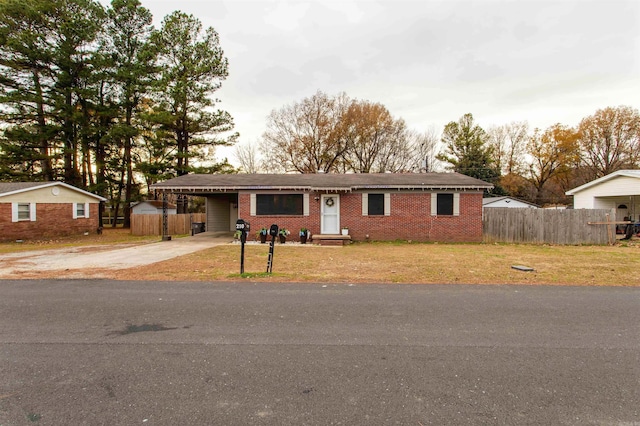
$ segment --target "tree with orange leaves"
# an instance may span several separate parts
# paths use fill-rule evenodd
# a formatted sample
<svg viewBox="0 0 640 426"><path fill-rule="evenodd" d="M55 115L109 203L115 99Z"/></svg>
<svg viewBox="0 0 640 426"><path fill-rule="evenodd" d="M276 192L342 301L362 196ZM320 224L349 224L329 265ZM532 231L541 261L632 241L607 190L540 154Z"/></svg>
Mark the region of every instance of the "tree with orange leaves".
<svg viewBox="0 0 640 426"><path fill-rule="evenodd" d="M542 205L545 200L544 189L549 182L559 178L572 171L572 167L579 156L578 134L576 129L559 124L555 124L543 132L536 128L527 145L527 152L533 158L529 166L528 180L536 191L536 203Z"/></svg>

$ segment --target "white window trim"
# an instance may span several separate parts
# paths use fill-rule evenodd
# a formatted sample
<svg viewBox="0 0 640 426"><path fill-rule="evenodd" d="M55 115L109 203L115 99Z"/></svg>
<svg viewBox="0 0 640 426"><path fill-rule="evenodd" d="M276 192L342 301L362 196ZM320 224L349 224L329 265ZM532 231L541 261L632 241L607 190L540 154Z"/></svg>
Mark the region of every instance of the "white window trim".
<svg viewBox="0 0 640 426"><path fill-rule="evenodd" d="M15 202L13 203L12 204L12 222L17 222L36 221L36 203L25 203ZM24 219L22 220L19 219L19 215L18 208L19 204L28 204L29 206L30 216L28 220Z"/></svg>
<svg viewBox="0 0 640 426"><path fill-rule="evenodd" d="M460 216L460 193L453 193L453 216ZM431 216L437 216L437 197L438 193L431 193ZM445 192L439 192L442 193L447 193ZM445 215L448 216L450 215Z"/></svg>
<svg viewBox="0 0 640 426"><path fill-rule="evenodd" d="M390 193L384 193L384 216L391 216L391 206ZM368 193L362 193L362 216L368 216Z"/></svg>
<svg viewBox="0 0 640 426"><path fill-rule="evenodd" d="M250 196L250 216L256 216L256 195L255 193L251 193Z"/></svg>
<svg viewBox="0 0 640 426"><path fill-rule="evenodd" d="M89 218L89 204L88 202L86 203L72 203L72 215L73 219L84 218ZM78 216L77 212L77 208L79 204L84 204L84 215L80 216Z"/></svg>
<svg viewBox="0 0 640 426"><path fill-rule="evenodd" d="M310 207L309 209L309 193L304 193L303 196L303 216L309 216L310 212L309 214Z"/></svg>

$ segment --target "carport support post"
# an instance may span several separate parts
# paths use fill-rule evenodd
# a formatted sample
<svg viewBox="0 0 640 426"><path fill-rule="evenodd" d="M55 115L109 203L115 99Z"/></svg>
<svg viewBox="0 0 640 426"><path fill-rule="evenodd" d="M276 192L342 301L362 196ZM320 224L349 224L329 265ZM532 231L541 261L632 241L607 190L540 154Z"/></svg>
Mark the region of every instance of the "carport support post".
<svg viewBox="0 0 640 426"><path fill-rule="evenodd" d="M168 233L168 205L167 196L166 192L163 192L162 199L162 219L163 223L162 224L163 228L162 229L162 241L167 241L171 240L171 236Z"/></svg>

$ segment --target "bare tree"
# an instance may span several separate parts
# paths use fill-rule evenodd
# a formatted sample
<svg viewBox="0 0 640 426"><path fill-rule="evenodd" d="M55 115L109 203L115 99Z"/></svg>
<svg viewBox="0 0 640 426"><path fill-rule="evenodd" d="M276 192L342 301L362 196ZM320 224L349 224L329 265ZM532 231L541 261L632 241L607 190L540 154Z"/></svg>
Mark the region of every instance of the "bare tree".
<svg viewBox="0 0 640 426"><path fill-rule="evenodd" d="M258 157L258 151L257 144L248 143L246 144L239 144L234 147L234 152L233 154L236 160L239 164L241 173L251 174L260 173L260 163Z"/></svg>
<svg viewBox="0 0 640 426"><path fill-rule="evenodd" d="M528 134L529 130L527 122L513 122L509 124L492 128L488 130L489 145L493 147L493 151L494 161L504 175L524 173L524 153L526 149L526 144L529 136Z"/></svg>
<svg viewBox="0 0 640 426"><path fill-rule="evenodd" d="M410 134L411 143L413 150L413 162L412 169L424 172L432 172L440 169L440 162L436 157L441 148L440 140L440 136L434 125L430 127L424 132L419 134L414 132Z"/></svg>
<svg viewBox="0 0 640 426"><path fill-rule="evenodd" d="M407 172L411 170L414 159L411 143L411 132L407 129L406 124L401 118L393 122L392 133L390 133L388 140L382 146L371 171L376 173L389 172L397 173L398 172Z"/></svg>
<svg viewBox="0 0 640 426"><path fill-rule="evenodd" d="M626 106L621 106L616 108L610 107L598 111L593 115L582 120L579 126L579 139L585 165L593 171L593 178L600 177L624 168L635 168L639 166L640 132L640 115L637 109Z"/></svg>
<svg viewBox="0 0 640 426"><path fill-rule="evenodd" d="M331 98L324 93L319 91L312 97L303 99L301 102L286 106L279 110L273 110L268 119L267 129L263 136L264 142L261 146L261 151L268 163L275 164L286 171L293 171L303 173L329 172L335 170L339 161L346 149L345 141L337 135L338 127L341 118L348 105L349 101L345 93Z"/></svg>

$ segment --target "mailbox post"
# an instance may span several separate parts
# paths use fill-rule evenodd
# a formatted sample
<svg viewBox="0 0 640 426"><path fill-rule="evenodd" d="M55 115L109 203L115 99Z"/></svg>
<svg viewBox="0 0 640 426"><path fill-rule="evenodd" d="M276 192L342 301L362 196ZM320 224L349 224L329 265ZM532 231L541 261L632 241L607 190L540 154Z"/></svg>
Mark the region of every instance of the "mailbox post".
<svg viewBox="0 0 640 426"><path fill-rule="evenodd" d="M278 234L279 229L277 224L272 224L269 230L269 234L271 237L271 239L269 251L267 269L267 273L272 273L273 260L274 254L275 239Z"/></svg>
<svg viewBox="0 0 640 426"><path fill-rule="evenodd" d="M242 219L238 219L236 222L236 230L241 231L240 239L241 243L241 260L240 273L244 275L244 255L246 239L248 234L250 230L250 223Z"/></svg>

